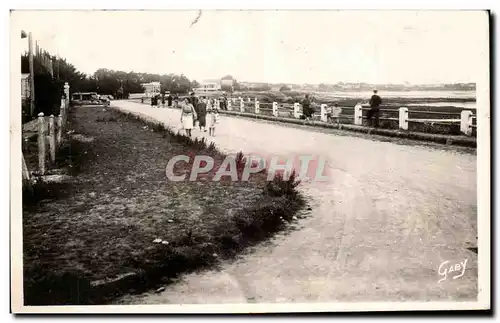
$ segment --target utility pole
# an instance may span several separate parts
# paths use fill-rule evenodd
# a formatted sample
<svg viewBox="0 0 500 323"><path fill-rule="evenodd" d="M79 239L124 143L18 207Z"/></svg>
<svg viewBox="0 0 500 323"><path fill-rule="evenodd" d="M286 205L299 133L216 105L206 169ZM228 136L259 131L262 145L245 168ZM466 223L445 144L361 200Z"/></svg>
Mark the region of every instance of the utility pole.
<svg viewBox="0 0 500 323"><path fill-rule="evenodd" d="M34 114L35 108L35 96L34 75L34 66L33 51L32 34L30 31L28 36L29 48L29 61L30 83L30 114L31 118Z"/></svg>

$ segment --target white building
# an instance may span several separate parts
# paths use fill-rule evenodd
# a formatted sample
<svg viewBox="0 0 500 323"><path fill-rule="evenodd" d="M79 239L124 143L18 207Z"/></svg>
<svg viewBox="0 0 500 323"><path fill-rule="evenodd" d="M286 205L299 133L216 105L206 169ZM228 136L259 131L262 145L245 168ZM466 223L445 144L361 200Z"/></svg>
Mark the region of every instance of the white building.
<svg viewBox="0 0 500 323"><path fill-rule="evenodd" d="M151 82L149 83L145 83L141 84L144 89L145 93L144 91L146 97L151 97L157 95L159 95L161 90L161 83L159 82Z"/></svg>
<svg viewBox="0 0 500 323"><path fill-rule="evenodd" d="M213 93L220 92L221 90L221 86L220 81L216 80L207 80L200 83L199 87L198 87L192 90L198 95L201 94L209 93Z"/></svg>

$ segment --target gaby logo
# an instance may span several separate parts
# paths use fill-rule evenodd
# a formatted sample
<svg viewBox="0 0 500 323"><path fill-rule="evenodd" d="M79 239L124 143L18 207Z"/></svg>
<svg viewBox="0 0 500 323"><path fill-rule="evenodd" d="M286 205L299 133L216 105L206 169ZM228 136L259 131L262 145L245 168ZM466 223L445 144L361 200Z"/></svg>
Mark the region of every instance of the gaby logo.
<svg viewBox="0 0 500 323"><path fill-rule="evenodd" d="M212 181L219 181L224 178L229 178L233 181L249 181L252 176L267 171L267 181L271 181L278 174L282 175L284 180L288 180L294 171L297 179L304 182L312 181L325 182L330 180L326 159L321 156L309 155L279 156L265 156L257 154L251 154L243 158L241 155L229 155L221 162L217 162L213 157L205 155L197 155L193 156L181 155L176 156L170 159L166 167L166 175L168 180L173 181L195 181L206 177L210 172ZM187 167L190 171L186 172Z"/></svg>
<svg viewBox="0 0 500 323"><path fill-rule="evenodd" d="M465 260L460 262L454 263L450 263L450 261L445 261L439 266L438 271L439 275L443 277L437 282L440 283L448 278L448 274L450 274L454 272L458 273L452 277L452 279L456 279L461 277L464 275L466 267L467 261L467 259L463 259Z"/></svg>

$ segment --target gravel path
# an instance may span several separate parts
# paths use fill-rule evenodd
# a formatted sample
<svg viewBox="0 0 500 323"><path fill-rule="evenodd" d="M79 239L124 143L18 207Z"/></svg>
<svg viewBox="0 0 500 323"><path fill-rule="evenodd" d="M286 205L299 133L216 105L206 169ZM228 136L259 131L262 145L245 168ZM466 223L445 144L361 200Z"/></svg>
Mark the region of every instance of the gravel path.
<svg viewBox="0 0 500 323"><path fill-rule="evenodd" d="M467 249L477 245L476 155L421 146L408 146L347 136L339 136L244 119L222 116L214 141L224 152L235 152L289 155L304 154L322 155L326 158L331 181L302 183L301 190L309 197L312 210L307 217L300 220L296 230L279 235L270 242L259 245L232 263L223 264L219 269L186 275L178 282L169 286L160 294L131 295L118 300L118 304L157 304L287 302L380 301L475 300L477 296L477 254ZM153 109L148 106L126 101L115 101L113 105L125 111L145 114L175 128L179 127L180 111L169 109ZM458 263L466 259L467 263L464 275L457 279L451 279L456 273L448 274L448 279L440 283L439 267L442 262ZM206 135L194 130L195 135Z"/></svg>

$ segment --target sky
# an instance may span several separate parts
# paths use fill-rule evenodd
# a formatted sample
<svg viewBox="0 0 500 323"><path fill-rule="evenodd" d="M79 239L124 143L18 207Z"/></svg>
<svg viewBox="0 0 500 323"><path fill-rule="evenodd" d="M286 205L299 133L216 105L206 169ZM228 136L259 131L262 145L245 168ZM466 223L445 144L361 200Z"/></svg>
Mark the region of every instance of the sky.
<svg viewBox="0 0 500 323"><path fill-rule="evenodd" d="M240 81L309 84L346 82L431 84L431 83L478 82L488 50L488 17L486 12L476 11L227 11L203 10L196 24L197 10L184 11L12 11L11 16L11 30L20 29L30 32L41 47L68 60L82 72L90 74L100 68L138 72L183 74L198 81L217 78L230 74ZM27 39L18 39L23 52L28 46Z"/></svg>

